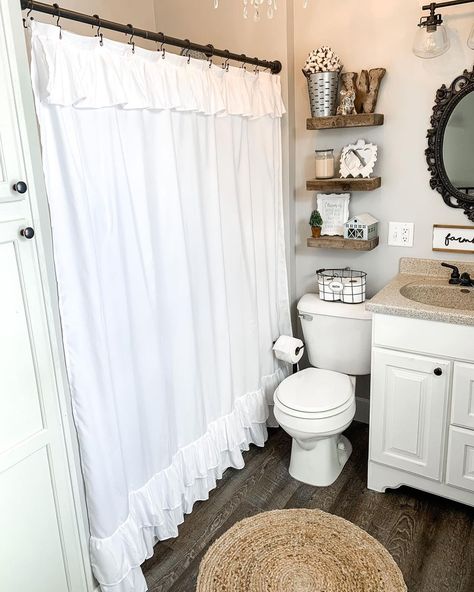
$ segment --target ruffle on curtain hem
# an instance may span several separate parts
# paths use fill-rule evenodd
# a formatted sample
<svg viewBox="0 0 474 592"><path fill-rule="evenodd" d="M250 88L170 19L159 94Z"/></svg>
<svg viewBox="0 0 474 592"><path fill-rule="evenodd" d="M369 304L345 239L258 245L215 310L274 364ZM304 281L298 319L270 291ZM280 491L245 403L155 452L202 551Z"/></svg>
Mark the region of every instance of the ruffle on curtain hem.
<svg viewBox="0 0 474 592"><path fill-rule="evenodd" d="M247 71L242 68L230 67L228 71L217 65L209 66L207 61L187 58L168 53L163 60L161 52L147 50L137 47L132 54L132 46L104 39L102 47L97 37L85 37L63 31L61 40L56 26L32 22L34 53L37 60L41 100L48 104L86 109L120 106L125 109L144 109L190 111L219 116L238 115L254 119L265 116L280 117L286 112L281 96L281 77L264 72Z"/></svg>
<svg viewBox="0 0 474 592"><path fill-rule="evenodd" d="M94 574L100 584L103 592L126 592L130 590L145 592L147 588L140 566L145 560L153 555L153 548L157 541L178 536L178 525L182 523L185 515L191 513L195 501L206 500L225 470L230 467L241 469L244 465L242 451L246 451L252 443L262 447L267 439L266 421L269 413L268 402L277 386L288 374L280 367L275 373L262 379L262 388L238 399L233 412L211 423L206 434L194 442L178 451L169 467L157 474L142 488L129 495L130 512L126 521L108 538L91 537L90 546Z"/></svg>

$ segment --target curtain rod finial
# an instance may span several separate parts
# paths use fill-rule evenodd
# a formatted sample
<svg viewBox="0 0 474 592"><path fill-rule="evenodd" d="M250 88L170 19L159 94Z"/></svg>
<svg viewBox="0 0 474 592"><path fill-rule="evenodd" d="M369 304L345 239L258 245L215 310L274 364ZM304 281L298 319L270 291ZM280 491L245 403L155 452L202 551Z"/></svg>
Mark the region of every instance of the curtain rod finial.
<svg viewBox="0 0 474 592"><path fill-rule="evenodd" d="M282 70L282 63L278 60L274 61L273 60L271 68L272 74L279 74Z"/></svg>

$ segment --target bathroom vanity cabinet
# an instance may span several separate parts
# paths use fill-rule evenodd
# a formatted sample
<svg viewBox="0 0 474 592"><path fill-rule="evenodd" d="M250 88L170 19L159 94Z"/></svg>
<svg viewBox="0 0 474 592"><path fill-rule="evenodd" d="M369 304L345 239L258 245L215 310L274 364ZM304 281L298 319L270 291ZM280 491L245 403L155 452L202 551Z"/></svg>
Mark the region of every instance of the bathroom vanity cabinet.
<svg viewBox="0 0 474 592"><path fill-rule="evenodd" d="M453 324L428 320L380 314L373 314L372 376L370 422L370 439L368 488L377 491L407 485L474 506L474 326Z"/></svg>

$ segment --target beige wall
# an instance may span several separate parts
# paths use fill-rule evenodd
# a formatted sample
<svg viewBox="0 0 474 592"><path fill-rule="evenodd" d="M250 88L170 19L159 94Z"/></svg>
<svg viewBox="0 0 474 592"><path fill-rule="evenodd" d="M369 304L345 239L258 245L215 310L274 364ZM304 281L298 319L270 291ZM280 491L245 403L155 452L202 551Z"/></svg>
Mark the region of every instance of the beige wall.
<svg viewBox="0 0 474 592"><path fill-rule="evenodd" d="M474 54L466 44L473 17L472 5L444 10L445 22L451 30L451 48L448 53L434 60L421 60L412 54L411 48L422 1L369 0L310 0L310 7L304 11L301 1L295 0L295 61L296 83L295 87L296 159L296 296L315 288L313 274L318 267L347 266L368 271L369 292L373 293L384 285L397 272L399 257L410 256L447 259L443 254L434 254L431 249L431 236L433 223L470 224L461 210L454 210L444 204L440 195L430 189L425 155L426 135L436 90L444 83L448 84L465 68L471 68ZM313 152L315 148L335 147L337 151L359 137L379 143L379 160L376 171L383 179L382 188L371 193L352 194L351 213L370 212L381 221L381 245L369 254L310 249L305 245L309 229L307 223L311 209L315 204L315 194L305 191L305 180L314 176ZM313 48L323 44L331 45L340 55L347 71L358 71L362 68L384 66L387 70L377 109L387 117L384 127L316 132L305 131L305 122L309 109L305 79L299 72L307 53ZM415 243L413 248L387 247L388 221L415 222Z"/></svg>

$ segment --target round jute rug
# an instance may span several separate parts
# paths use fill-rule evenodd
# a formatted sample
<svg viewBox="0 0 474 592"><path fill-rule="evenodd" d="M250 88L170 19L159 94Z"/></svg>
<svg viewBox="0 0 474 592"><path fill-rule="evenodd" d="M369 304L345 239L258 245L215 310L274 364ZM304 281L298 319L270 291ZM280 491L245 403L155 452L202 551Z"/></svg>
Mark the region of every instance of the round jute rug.
<svg viewBox="0 0 474 592"><path fill-rule="evenodd" d="M237 523L212 545L201 562L196 592L407 592L401 572L388 551L377 541L367 533L348 521L318 510L293 509L262 513Z"/></svg>

